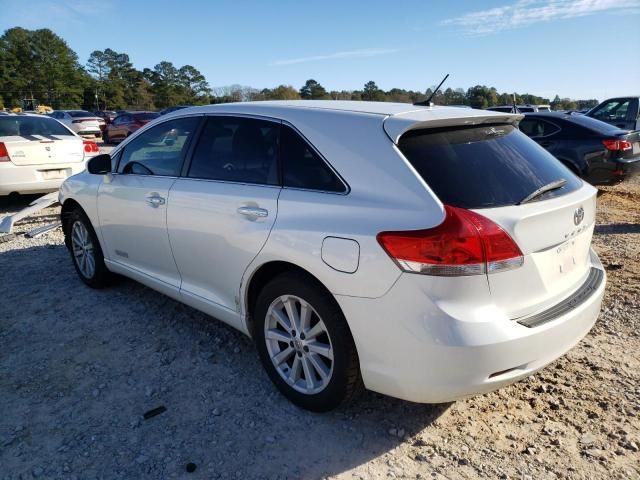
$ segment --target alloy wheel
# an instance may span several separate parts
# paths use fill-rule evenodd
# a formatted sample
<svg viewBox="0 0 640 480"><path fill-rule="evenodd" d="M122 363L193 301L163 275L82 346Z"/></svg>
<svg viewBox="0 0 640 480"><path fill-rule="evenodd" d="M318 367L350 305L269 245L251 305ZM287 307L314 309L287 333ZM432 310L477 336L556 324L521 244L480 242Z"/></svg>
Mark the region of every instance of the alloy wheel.
<svg viewBox="0 0 640 480"><path fill-rule="evenodd" d="M94 246L88 231L83 222L79 221L75 221L72 227L72 231L71 240L74 259L79 270L85 278L90 279L94 276L96 268Z"/></svg>
<svg viewBox="0 0 640 480"><path fill-rule="evenodd" d="M322 319L309 303L301 298L291 295L282 295L275 299L268 308L264 325L265 340L268 354L277 372L292 388L301 393L309 395L316 394L323 390L329 383L332 377L334 364L334 352L329 333L325 324Z"/></svg>

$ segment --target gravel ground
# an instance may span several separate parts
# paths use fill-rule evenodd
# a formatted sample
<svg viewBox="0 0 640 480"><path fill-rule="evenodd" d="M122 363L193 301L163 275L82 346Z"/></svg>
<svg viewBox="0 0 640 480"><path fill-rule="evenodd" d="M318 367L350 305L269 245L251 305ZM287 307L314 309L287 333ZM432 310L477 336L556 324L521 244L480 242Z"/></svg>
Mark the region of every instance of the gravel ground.
<svg viewBox="0 0 640 480"><path fill-rule="evenodd" d="M287 402L270 383L249 340L227 326L125 278L109 289L97 291L85 287L76 276L59 229L37 239L26 239L21 233L56 219L58 206L17 224L15 240L0 244L0 277L3 295L0 310L0 478L194 478L267 478L272 479L355 478L512 478L521 479L586 478L640 478L640 297L640 179L602 189L599 200L598 223L594 243L610 276L602 315L592 332L572 351L531 378L497 392L446 405L418 405L367 392L356 405L325 415L306 413ZM0 205L0 216L27 204L25 199ZM145 420L144 413L162 405L167 411ZM196 470L187 472L189 462Z"/></svg>

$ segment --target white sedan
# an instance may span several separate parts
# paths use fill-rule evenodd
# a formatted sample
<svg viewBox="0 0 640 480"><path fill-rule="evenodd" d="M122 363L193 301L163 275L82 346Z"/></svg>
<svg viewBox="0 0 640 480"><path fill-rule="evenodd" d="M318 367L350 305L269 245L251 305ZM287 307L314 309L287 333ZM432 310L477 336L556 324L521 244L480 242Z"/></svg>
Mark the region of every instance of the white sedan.
<svg viewBox="0 0 640 480"><path fill-rule="evenodd" d="M100 119L90 112L81 110L57 110L49 115L62 123L79 135L88 135L97 137L101 137Z"/></svg>
<svg viewBox="0 0 640 480"><path fill-rule="evenodd" d="M94 141L83 139L56 120L40 115L0 115L0 196L16 193L24 194L43 193L57 190L65 179L84 170L87 159L99 153L99 148Z"/></svg>

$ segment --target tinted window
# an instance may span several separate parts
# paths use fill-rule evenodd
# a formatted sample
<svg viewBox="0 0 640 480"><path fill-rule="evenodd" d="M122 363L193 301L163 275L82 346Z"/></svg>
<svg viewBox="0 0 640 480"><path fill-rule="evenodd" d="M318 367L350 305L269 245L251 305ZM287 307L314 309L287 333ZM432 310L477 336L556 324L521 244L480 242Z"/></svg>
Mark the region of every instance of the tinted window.
<svg viewBox="0 0 640 480"><path fill-rule="evenodd" d="M332 192L346 192L345 186L325 162L300 135L291 128L283 125L281 133L280 146L280 153L284 186Z"/></svg>
<svg viewBox="0 0 640 480"><path fill-rule="evenodd" d="M566 194L577 189L581 181L551 155L511 125L495 125L453 129L412 130L400 138L399 148L413 166L443 203L464 208L489 208L516 204L540 187L556 180L563 179L567 181L564 187L538 197L542 200Z"/></svg>
<svg viewBox="0 0 640 480"><path fill-rule="evenodd" d="M278 169L277 164L279 123L248 118L226 117L208 117L193 155L187 177L249 183L278 185Z"/></svg>
<svg viewBox="0 0 640 480"><path fill-rule="evenodd" d="M133 118L136 120L141 121L152 120L159 117L160 115L159 113L151 112L147 112L145 113L139 113L133 114Z"/></svg>
<svg viewBox="0 0 640 480"><path fill-rule="evenodd" d="M73 134L65 127L55 120L46 117L16 116L3 116L0 120L0 137L5 136L23 136L38 135L45 136L49 135L64 136L73 136Z"/></svg>
<svg viewBox="0 0 640 480"><path fill-rule="evenodd" d="M517 107L519 111L523 113L528 113L533 112L536 110L532 107L524 107L518 106L520 107Z"/></svg>
<svg viewBox="0 0 640 480"><path fill-rule="evenodd" d="M553 124L549 122L540 119L532 118L526 118L521 121L519 125L519 129L528 136L533 138L549 136L560 131L560 128Z"/></svg>
<svg viewBox="0 0 640 480"><path fill-rule="evenodd" d="M198 117L191 117L178 119L163 123L148 130L126 145L119 164L118 171L122 173L146 175L178 176L180 165L188 144L189 139L198 123Z"/></svg>

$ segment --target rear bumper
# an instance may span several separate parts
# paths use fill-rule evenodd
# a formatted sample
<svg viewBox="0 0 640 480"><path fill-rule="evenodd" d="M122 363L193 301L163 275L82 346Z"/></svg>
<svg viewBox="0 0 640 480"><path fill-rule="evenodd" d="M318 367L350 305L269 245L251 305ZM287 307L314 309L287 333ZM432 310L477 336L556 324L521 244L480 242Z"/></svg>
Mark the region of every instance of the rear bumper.
<svg viewBox="0 0 640 480"><path fill-rule="evenodd" d="M581 303L556 317L532 328L526 326L506 317L501 310L489 304L474 308L468 319L448 314L424 294L411 274L404 274L385 296L375 299L336 296L346 316L357 346L363 379L367 388L388 395L416 402L433 403L450 401L472 395L491 391L530 375L564 354L589 332L598 317L606 281L603 267L594 252L591 257L592 268L602 271L600 282Z"/></svg>
<svg viewBox="0 0 640 480"><path fill-rule="evenodd" d="M621 173L622 176L628 176L638 174L640 171L640 155L625 159L616 159L617 168Z"/></svg>
<svg viewBox="0 0 640 480"><path fill-rule="evenodd" d="M75 163L34 165L24 166L17 166L13 164L0 163L0 196L8 195L12 193L28 194L39 193L45 193L58 190L61 184L69 177L85 170L85 161ZM46 178L47 174L44 172L48 170L64 170L62 178Z"/></svg>

